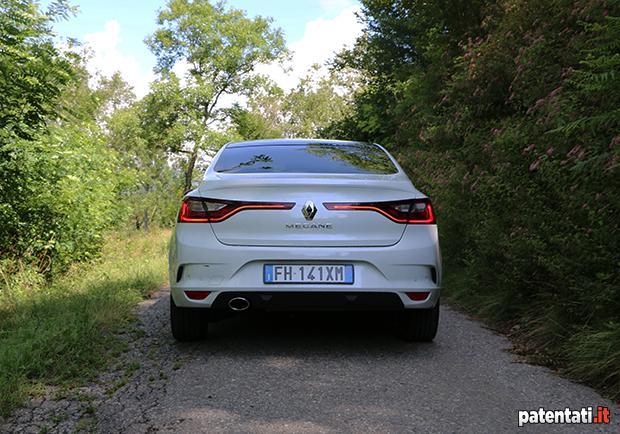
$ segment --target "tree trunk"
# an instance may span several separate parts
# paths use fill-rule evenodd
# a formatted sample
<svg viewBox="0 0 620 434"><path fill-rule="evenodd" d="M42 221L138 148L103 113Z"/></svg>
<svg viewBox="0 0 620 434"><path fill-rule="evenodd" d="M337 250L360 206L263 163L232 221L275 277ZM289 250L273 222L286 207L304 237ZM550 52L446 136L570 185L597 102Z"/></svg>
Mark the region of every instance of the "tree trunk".
<svg viewBox="0 0 620 434"><path fill-rule="evenodd" d="M145 207L143 215L143 227L145 232L148 232L149 228L149 220L148 211Z"/></svg>
<svg viewBox="0 0 620 434"><path fill-rule="evenodd" d="M185 176L185 186L184 191L187 192L193 189L192 183L193 177L193 172L197 157L198 151L196 146L192 151L189 157L188 163Z"/></svg>

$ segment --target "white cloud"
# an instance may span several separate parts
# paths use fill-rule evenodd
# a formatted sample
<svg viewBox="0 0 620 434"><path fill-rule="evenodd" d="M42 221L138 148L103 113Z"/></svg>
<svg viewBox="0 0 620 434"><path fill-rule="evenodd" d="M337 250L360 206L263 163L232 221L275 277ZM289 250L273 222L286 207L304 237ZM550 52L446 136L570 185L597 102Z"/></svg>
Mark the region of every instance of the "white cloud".
<svg viewBox="0 0 620 434"><path fill-rule="evenodd" d="M287 90L292 89L305 74L313 64L317 63L322 65L339 51L346 46L351 46L362 31L362 25L357 21L356 13L360 7L347 0L322 0L321 5L325 8L334 8L344 4L348 5L333 19L320 18L306 23L304 35L301 39L290 44L289 48L292 53L292 59L289 65L290 71L284 71L277 65L273 64L259 66L258 72L268 75L281 87Z"/></svg>
<svg viewBox="0 0 620 434"><path fill-rule="evenodd" d="M121 30L120 25L115 19L106 23L103 31L87 34L84 38L84 42L92 52L92 57L88 62L87 67L90 73L94 75L98 73L104 76L109 77L117 71L120 72L124 80L128 82L134 89L134 91L138 98L144 96L148 92L150 82L154 79L154 75L148 66L144 65L140 65L136 58L123 52L120 47L121 45Z"/></svg>
<svg viewBox="0 0 620 434"><path fill-rule="evenodd" d="M323 64L344 47L352 45L363 29L354 14L361 8L355 0L319 0L325 15L337 15L330 19L320 18L307 22L302 38L289 44L292 55L291 61L286 63L288 68L285 72L278 64L260 65L257 71L271 77L280 86L286 90L293 88L315 63ZM89 73L110 76L118 70L124 79L132 86L139 99L148 92L149 86L155 77L150 65L141 64L136 58L122 50L121 25L115 20L106 22L103 30L85 35L84 42L92 51L92 57L88 63ZM223 102L222 106L230 105L234 101L242 102L243 98L233 95L227 95ZM187 66L180 63L173 70L183 78L187 70Z"/></svg>

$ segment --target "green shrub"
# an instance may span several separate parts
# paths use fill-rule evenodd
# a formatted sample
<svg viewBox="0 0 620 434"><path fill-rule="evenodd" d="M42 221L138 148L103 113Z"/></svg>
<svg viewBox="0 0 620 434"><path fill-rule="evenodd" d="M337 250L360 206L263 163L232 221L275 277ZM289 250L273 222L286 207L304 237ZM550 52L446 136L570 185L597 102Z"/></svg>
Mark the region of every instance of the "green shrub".
<svg viewBox="0 0 620 434"><path fill-rule="evenodd" d="M124 175L122 170L118 167L115 153L106 146L100 131L96 126L82 123L78 125L69 124L51 128L50 132L33 140L21 140L4 147L4 151L10 154L10 158L0 165L0 178L9 180L0 191L0 214L3 223L0 227L0 249L6 257L22 257L33 262L41 270L63 269L72 261L88 259L100 248L102 231L123 216L117 200L117 191Z"/></svg>
<svg viewBox="0 0 620 434"><path fill-rule="evenodd" d="M443 8L432 2L363 0L366 31L353 50L340 59L364 72L370 84L357 95L352 117L332 127L336 135L383 142L395 152L417 186L431 196L436 204L442 248L447 266L446 295L480 315L517 331L513 335L534 359L556 366L567 374L605 390L611 397L620 398L620 342L618 328L620 305L620 105L620 3L601 0L504 0L467 3L468 17L459 14L465 3L455 0Z"/></svg>

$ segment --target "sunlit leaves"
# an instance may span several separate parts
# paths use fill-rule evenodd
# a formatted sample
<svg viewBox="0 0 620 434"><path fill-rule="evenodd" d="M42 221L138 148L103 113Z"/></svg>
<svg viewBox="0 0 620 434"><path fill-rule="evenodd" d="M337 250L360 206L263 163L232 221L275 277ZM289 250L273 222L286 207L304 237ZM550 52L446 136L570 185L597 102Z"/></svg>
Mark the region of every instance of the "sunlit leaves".
<svg viewBox="0 0 620 434"><path fill-rule="evenodd" d="M0 7L0 256L30 262L44 272L61 270L73 261L89 258L97 254L102 232L120 217L118 199L119 187L126 175L114 151L107 146L101 126L107 113L126 96L124 84L116 77L101 83L95 91L88 86L89 78L77 53L60 52L52 40L51 23L69 15L71 11L64 1L53 2L46 12L41 12L36 2L25 0L7 0Z"/></svg>
<svg viewBox="0 0 620 434"><path fill-rule="evenodd" d="M163 103L176 108L177 114L165 109L165 116L158 116L155 140L167 144L173 152L187 151L188 157L185 186L190 189L192 174L199 150L213 149L222 144L210 143L209 137L227 117L228 113L219 104L224 94L248 94L254 86L253 74L255 66L278 60L286 53L282 31L272 27L271 20L262 17L248 18L243 11L227 7L224 2L212 3L207 0L170 0L166 8L159 13L157 31L145 41L157 57L157 69L162 78L153 88L153 95L147 100L160 107ZM175 66L187 71L181 83L172 72Z"/></svg>

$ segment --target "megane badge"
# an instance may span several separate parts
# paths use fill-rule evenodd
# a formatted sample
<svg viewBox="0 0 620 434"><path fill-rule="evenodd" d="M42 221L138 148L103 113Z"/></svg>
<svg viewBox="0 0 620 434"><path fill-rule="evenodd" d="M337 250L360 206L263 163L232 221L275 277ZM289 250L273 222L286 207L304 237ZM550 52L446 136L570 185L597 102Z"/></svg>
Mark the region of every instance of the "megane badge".
<svg viewBox="0 0 620 434"><path fill-rule="evenodd" d="M310 221L313 219L317 212L317 208L316 207L312 201L307 201L302 208L302 213L304 216L306 220Z"/></svg>

